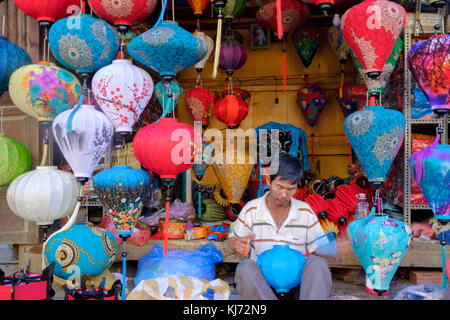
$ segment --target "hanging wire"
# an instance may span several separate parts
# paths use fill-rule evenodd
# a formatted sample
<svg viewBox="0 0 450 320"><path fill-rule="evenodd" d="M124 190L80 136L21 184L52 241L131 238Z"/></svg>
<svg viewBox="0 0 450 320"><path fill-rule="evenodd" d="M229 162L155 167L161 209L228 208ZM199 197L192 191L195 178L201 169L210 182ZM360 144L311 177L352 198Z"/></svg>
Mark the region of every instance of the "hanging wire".
<svg viewBox="0 0 450 320"><path fill-rule="evenodd" d="M172 16L174 22L175 20L175 4L174 0L172 0Z"/></svg>
<svg viewBox="0 0 450 320"><path fill-rule="evenodd" d="M6 15L3 15L2 28L2 35L4 38L5 34L5 29Z"/></svg>

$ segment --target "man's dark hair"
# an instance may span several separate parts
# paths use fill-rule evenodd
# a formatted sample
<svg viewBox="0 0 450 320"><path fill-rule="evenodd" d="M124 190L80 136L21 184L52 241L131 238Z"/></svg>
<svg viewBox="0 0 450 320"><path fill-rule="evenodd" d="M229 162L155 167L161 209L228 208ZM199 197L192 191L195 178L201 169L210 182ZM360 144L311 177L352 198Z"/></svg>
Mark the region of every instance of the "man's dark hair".
<svg viewBox="0 0 450 320"><path fill-rule="evenodd" d="M278 167L278 172L269 176L272 182L278 177L282 180L287 180L293 183L297 184L301 179L303 175L303 165L301 160L286 153L280 153L278 159L279 162ZM274 160L276 161L276 157Z"/></svg>

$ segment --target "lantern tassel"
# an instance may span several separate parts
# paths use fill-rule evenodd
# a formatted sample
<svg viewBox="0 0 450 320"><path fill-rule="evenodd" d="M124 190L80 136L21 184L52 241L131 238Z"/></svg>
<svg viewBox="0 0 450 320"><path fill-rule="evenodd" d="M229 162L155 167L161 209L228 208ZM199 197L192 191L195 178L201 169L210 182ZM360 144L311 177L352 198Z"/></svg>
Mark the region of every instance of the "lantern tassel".
<svg viewBox="0 0 450 320"><path fill-rule="evenodd" d="M442 248L442 265L443 281L440 287L440 289L444 289L447 288L448 284L448 279L446 275L445 269L446 259L446 255L445 244L441 244Z"/></svg>
<svg viewBox="0 0 450 320"><path fill-rule="evenodd" d="M313 164L314 162L314 133L312 133L311 136L311 160Z"/></svg>
<svg viewBox="0 0 450 320"><path fill-rule="evenodd" d="M217 29L216 42L215 49L215 53L213 69L212 78L215 79L217 75L217 68L218 68L221 45L221 41L222 23L222 18L218 19Z"/></svg>
<svg viewBox="0 0 450 320"><path fill-rule="evenodd" d="M201 210L201 191L198 191L198 218L201 218L201 213L202 215Z"/></svg>
<svg viewBox="0 0 450 320"><path fill-rule="evenodd" d="M84 93L80 95L79 101L77 105L72 111L69 116L67 122L67 130L68 134L71 134L72 130L72 123L76 112L80 109L82 104L83 104L84 98Z"/></svg>
<svg viewBox="0 0 450 320"><path fill-rule="evenodd" d="M283 30L282 19L282 15L281 0L277 0L276 2L277 18L277 35L279 40L281 40L283 36L284 31Z"/></svg>
<svg viewBox="0 0 450 320"><path fill-rule="evenodd" d="M170 202L170 197L169 195L170 187L168 184L167 188L166 207L165 223L164 230L164 257L167 258L168 254L168 230L169 222Z"/></svg>
<svg viewBox="0 0 450 320"><path fill-rule="evenodd" d="M283 47L282 51L283 55L283 91L286 91L286 85L287 87L286 80L286 40L284 35L283 38Z"/></svg>
<svg viewBox="0 0 450 320"><path fill-rule="evenodd" d="M341 79L339 91L339 96L342 100L343 96L343 91L344 79L345 73L344 75L344 70L341 70Z"/></svg>
<svg viewBox="0 0 450 320"><path fill-rule="evenodd" d="M127 258L126 249L126 238L124 238L123 241L123 247L122 258L123 256L122 263L122 277L123 275L122 282L122 300L126 300L126 289L127 285L126 276L126 256Z"/></svg>

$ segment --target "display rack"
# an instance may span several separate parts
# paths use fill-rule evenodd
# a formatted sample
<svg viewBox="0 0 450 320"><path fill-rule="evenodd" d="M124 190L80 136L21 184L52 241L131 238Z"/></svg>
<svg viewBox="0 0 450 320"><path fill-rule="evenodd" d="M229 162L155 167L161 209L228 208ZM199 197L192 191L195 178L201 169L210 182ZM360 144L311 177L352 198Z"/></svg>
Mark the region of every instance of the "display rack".
<svg viewBox="0 0 450 320"><path fill-rule="evenodd" d="M412 133L420 126L432 126L437 127L440 123L444 122L440 144L448 144L448 119L411 119L411 104L412 82L412 76L407 65L407 57L410 49L413 44L413 36L419 36L422 34L433 34L436 23L436 14L432 13L421 13L417 16L421 19L417 21L415 13L408 13L407 18L407 25L404 34L404 79L405 83L403 112L406 119L406 127L403 147L404 153L403 178L404 195L403 198L403 206L404 222L411 225L411 212L414 210L428 210L431 208L427 205L411 205L411 187L412 185L411 172L408 161L411 155L411 148L412 144L411 137ZM446 18L445 25L441 27L445 31L449 21L447 13L443 14Z"/></svg>

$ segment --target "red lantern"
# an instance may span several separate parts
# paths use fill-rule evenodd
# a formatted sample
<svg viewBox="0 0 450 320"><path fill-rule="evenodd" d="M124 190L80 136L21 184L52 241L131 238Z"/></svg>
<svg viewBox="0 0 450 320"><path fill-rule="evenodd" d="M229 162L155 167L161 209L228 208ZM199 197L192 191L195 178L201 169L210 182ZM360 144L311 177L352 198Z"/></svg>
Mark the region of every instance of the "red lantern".
<svg viewBox="0 0 450 320"><path fill-rule="evenodd" d="M339 3L345 1L343 0L302 0L303 2L312 4L319 7L324 15L327 15L333 6Z"/></svg>
<svg viewBox="0 0 450 320"><path fill-rule="evenodd" d="M214 95L207 89L200 85L199 85L194 88L187 91L185 97L186 103L195 122L196 121L202 121L202 120L207 112L214 99Z"/></svg>
<svg viewBox="0 0 450 320"><path fill-rule="evenodd" d="M217 102L214 107L214 114L217 119L221 121L226 123L229 128L236 128L240 123L247 115L249 110L247 105L244 101L240 99L235 95L229 94L222 99Z"/></svg>
<svg viewBox="0 0 450 320"><path fill-rule="evenodd" d="M145 21L155 9L157 1L155 0L88 0L89 4L96 15L108 22L118 27L119 31L126 33L130 27Z"/></svg>
<svg viewBox="0 0 450 320"><path fill-rule="evenodd" d="M343 35L358 60L369 77L374 79L378 78L382 71L386 62L392 51L397 40L401 33L406 22L406 13L404 8L400 4L385 0L366 0L361 3L352 7L345 12L341 20L341 27Z"/></svg>
<svg viewBox="0 0 450 320"><path fill-rule="evenodd" d="M80 7L80 0L14 0L15 5L22 11L27 15L34 19L38 21L40 26L45 27L49 27L53 23L58 20L69 16L76 12Z"/></svg>
<svg viewBox="0 0 450 320"><path fill-rule="evenodd" d="M237 96L238 98L238 99L242 100L248 105L250 104L251 94L249 91L242 89L238 87L233 87L231 93ZM222 91L220 98L222 99L227 95L229 94L229 90L227 89L226 89Z"/></svg>

